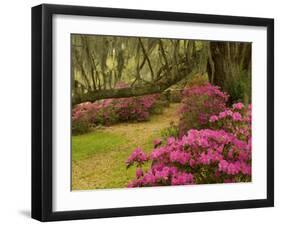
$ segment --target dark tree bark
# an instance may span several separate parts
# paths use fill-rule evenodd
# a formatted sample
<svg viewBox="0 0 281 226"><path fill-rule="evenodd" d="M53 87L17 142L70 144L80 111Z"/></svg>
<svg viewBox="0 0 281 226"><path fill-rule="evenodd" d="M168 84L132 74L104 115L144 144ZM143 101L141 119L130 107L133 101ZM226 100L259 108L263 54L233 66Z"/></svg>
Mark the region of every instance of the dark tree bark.
<svg viewBox="0 0 281 226"><path fill-rule="evenodd" d="M211 56L213 60L214 66L214 72L212 81L213 79L213 84L217 85L223 88L224 86L224 82L225 78L229 73L230 72L225 70L225 66L224 66L226 63L226 47L224 43L222 42L211 42L210 44Z"/></svg>
<svg viewBox="0 0 281 226"><path fill-rule="evenodd" d="M173 63L174 67L174 74L179 73L178 57L179 55L179 40L175 40L173 43L174 48L173 52L173 56L174 64Z"/></svg>
<svg viewBox="0 0 281 226"><path fill-rule="evenodd" d="M210 42L210 49L208 71L209 76L211 82L216 85L220 86L223 90L229 93L230 95L233 94L234 87L244 78L240 76L251 76L251 43L223 42ZM235 100L235 95L232 95L230 101L231 102Z"/></svg>
<svg viewBox="0 0 281 226"><path fill-rule="evenodd" d="M207 48L208 56L207 70L209 78L210 83L212 83L213 85L214 81L215 66L211 50L210 43L209 43Z"/></svg>
<svg viewBox="0 0 281 226"><path fill-rule="evenodd" d="M123 68L124 68L124 59L123 52L125 52L121 49L118 49L117 56L117 77L118 81L121 80ZM115 82L116 84L116 81Z"/></svg>

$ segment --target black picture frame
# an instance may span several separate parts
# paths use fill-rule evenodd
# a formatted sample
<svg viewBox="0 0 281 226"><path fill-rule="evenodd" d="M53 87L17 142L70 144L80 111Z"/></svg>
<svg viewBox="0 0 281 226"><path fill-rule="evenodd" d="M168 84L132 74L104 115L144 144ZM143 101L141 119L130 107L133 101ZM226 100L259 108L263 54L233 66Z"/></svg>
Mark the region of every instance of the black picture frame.
<svg viewBox="0 0 281 226"><path fill-rule="evenodd" d="M172 12L150 11L126 9L106 8L75 6L57 5L43 4L32 8L32 218L42 221L71 220L75 219L98 218L130 216L141 215L203 211L237 209L264 207L269 207L274 206L274 19L230 16L196 14ZM52 112L53 109L52 104L52 81L52 19L55 14L121 18L187 22L206 23L229 25L242 25L263 27L267 27L267 140L267 198L265 199L217 202L186 204L173 204L169 205L103 209L85 210L79 210L56 212L52 210Z"/></svg>

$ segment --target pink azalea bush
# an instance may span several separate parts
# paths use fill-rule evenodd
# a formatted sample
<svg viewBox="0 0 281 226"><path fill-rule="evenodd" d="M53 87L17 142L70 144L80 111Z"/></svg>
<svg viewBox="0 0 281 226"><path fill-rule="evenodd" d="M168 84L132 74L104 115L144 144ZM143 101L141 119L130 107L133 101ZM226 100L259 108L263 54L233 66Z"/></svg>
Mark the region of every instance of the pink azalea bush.
<svg viewBox="0 0 281 226"><path fill-rule="evenodd" d="M202 130L190 130L188 134L178 139L171 138L165 146L154 149L150 155L144 158L140 164L138 160L128 160L128 164L132 165L132 162L137 161L136 179L132 180L127 187L159 186L170 185L203 184L210 183L244 182L251 180L251 144L238 139L233 135L222 130L215 131L208 129ZM151 167L148 171L144 173L141 167L149 158L152 162Z"/></svg>
<svg viewBox="0 0 281 226"><path fill-rule="evenodd" d="M179 135L180 137L184 135L190 128L199 129L206 128L210 116L218 113L222 111L226 108L226 103L228 99L228 95L221 91L219 87L211 85L210 83L204 83L206 84L196 85L189 87L185 88L183 92L182 106L180 112Z"/></svg>
<svg viewBox="0 0 281 226"><path fill-rule="evenodd" d="M72 114L72 132L75 134L81 134L89 132L90 128L90 121L88 115L86 114L81 110L76 110L76 111L73 115L73 111Z"/></svg>
<svg viewBox="0 0 281 226"><path fill-rule="evenodd" d="M230 108L226 107L225 102L228 96L217 89L208 85L206 87L196 88L192 91L192 95L202 94L204 96L203 101L199 98L195 97L205 106L205 98L212 96L219 98L219 101L209 100L213 103L220 104L221 111L217 111L213 110L204 112L207 121L204 120L205 129L190 129L178 138L174 137L169 137L165 143L159 140L154 141L154 148L149 155L145 154L140 148L136 149L127 160L127 167L136 166L136 178L129 183L128 187L162 186L169 185L177 185L198 184L221 183L246 182L251 181L251 105L246 106L242 103L236 103ZM151 164L148 170L144 172L143 167L144 163ZM206 109L199 106L194 109Z"/></svg>
<svg viewBox="0 0 281 226"><path fill-rule="evenodd" d="M124 98L116 99L113 102L116 114L118 115L118 120L121 121L144 121L148 120L152 109L156 103L156 102L159 98L159 94L155 94L153 95L149 95L137 97Z"/></svg>
<svg viewBox="0 0 281 226"><path fill-rule="evenodd" d="M149 95L137 97L122 98L101 100L93 102L87 102L76 105L72 110L72 131L75 133L81 133L84 131L77 130L77 125L80 125L83 121L83 125L88 127L92 126L101 125L109 125L113 124L117 122L126 121L143 121L148 120L151 112L156 103L159 98L159 94L152 94L154 95ZM90 129L86 129L87 132Z"/></svg>
<svg viewBox="0 0 281 226"><path fill-rule="evenodd" d="M223 111L216 115L212 115L209 120L210 124L209 125L210 128L215 130L222 129L232 134L240 140L250 143L251 137L251 125L252 117L251 113L252 111L252 107L250 103L247 107L242 103L235 103L231 108L227 108Z"/></svg>

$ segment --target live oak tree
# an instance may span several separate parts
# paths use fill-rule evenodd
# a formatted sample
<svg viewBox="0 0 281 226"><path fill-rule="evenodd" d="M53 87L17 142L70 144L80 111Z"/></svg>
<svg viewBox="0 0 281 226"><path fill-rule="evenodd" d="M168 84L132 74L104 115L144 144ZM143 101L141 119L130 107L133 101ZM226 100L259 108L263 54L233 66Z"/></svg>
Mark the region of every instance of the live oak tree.
<svg viewBox="0 0 281 226"><path fill-rule="evenodd" d="M251 43L233 42L219 42L212 41L210 44L209 60L208 69L209 81L214 84L219 86L230 94L230 101L235 101L240 100L246 103L250 101L251 95Z"/></svg>
<svg viewBox="0 0 281 226"><path fill-rule="evenodd" d="M250 76L251 58L251 45L247 43L214 42L206 41L184 40L152 38L101 36L79 35L72 35L72 104L75 104L87 101L95 101L100 99L130 97L164 92L163 91L195 74L204 74L208 73L209 81L212 83L220 86L227 91L231 88L231 84L242 76ZM121 83L126 83L126 86L117 87Z"/></svg>
<svg viewBox="0 0 281 226"><path fill-rule="evenodd" d="M202 59L200 52L204 52L208 45L203 45L199 48L195 49L196 41L148 38L132 38L122 37L100 36L72 35L72 70L73 86L72 99L74 104L86 101L92 101L109 98L117 98L143 95L163 92L165 90L188 76L197 72L200 70L200 65L206 65L207 57ZM115 89L117 82L125 82L128 86L124 88Z"/></svg>

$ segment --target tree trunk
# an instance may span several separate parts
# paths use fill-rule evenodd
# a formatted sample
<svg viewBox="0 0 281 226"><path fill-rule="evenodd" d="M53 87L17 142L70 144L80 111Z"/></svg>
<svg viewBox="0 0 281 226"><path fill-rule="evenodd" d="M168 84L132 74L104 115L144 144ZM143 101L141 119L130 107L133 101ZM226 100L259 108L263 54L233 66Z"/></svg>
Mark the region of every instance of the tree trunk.
<svg viewBox="0 0 281 226"><path fill-rule="evenodd" d="M224 82L225 78L229 72L227 71L225 71L225 69L224 65L226 64L225 59L226 59L226 55L225 52L226 52L224 43L222 42L211 42L210 45L211 55L214 65L213 84L217 85L223 88L224 88Z"/></svg>
<svg viewBox="0 0 281 226"><path fill-rule="evenodd" d="M230 102L237 101L242 101L251 96L250 92L243 90L245 85L243 82L250 79L244 76L251 76L251 43L223 42L210 42L210 49L208 70L209 78L210 82L220 87L230 95Z"/></svg>

